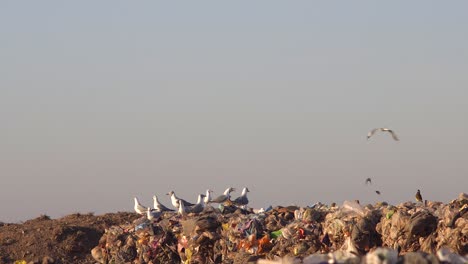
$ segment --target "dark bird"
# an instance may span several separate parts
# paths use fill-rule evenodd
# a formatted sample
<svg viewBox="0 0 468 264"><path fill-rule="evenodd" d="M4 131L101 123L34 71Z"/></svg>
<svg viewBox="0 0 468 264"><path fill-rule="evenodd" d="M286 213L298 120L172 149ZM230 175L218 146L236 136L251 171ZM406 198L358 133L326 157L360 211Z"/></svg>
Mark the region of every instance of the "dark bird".
<svg viewBox="0 0 468 264"><path fill-rule="evenodd" d="M371 178L367 178L365 182L366 186L368 184L372 184Z"/></svg>
<svg viewBox="0 0 468 264"><path fill-rule="evenodd" d="M390 133L392 137L395 141L399 141L398 137L396 135L393 131L393 130L386 128L376 128L374 129L373 129L368 133L367 137L368 141L377 131L386 132Z"/></svg>
<svg viewBox="0 0 468 264"><path fill-rule="evenodd" d="M416 194L415 197L417 201L422 203L422 196L419 189L418 189Z"/></svg>
<svg viewBox="0 0 468 264"><path fill-rule="evenodd" d="M247 192L249 192L249 189L245 187L242 191L241 196L238 197L233 201L235 205L242 206L246 205L250 202L249 201L247 197Z"/></svg>
<svg viewBox="0 0 468 264"><path fill-rule="evenodd" d="M376 192L375 190L376 194L380 195L382 193L380 191L376 190Z"/></svg>

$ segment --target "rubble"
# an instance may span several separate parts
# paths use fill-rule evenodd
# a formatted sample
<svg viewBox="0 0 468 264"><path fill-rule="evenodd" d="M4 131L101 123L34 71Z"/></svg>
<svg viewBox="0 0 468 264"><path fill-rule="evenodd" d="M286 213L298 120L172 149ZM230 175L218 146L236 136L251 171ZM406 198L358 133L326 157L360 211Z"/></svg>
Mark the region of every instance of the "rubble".
<svg viewBox="0 0 468 264"><path fill-rule="evenodd" d="M468 245L468 197L463 194L446 205L440 202L414 203L408 202L393 206L385 203L363 206L356 201L345 201L341 207L323 205L319 203L310 207L300 208L295 206L285 207L279 206L271 209L258 211L241 209L233 205L222 205L215 209L211 207L199 214L190 213L182 216L176 213L165 212L159 217L149 220L145 217L135 220L132 224L116 226L108 228L91 254L98 263L266 263L445 263L467 263Z"/></svg>

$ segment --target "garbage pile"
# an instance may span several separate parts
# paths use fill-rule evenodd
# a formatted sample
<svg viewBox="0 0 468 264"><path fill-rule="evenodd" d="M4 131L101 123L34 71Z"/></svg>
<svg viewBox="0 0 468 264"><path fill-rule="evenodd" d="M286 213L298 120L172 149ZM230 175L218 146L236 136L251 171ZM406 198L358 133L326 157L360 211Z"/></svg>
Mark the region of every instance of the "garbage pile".
<svg viewBox="0 0 468 264"><path fill-rule="evenodd" d="M216 206L207 205L201 213L163 211L153 217L143 217L134 221L132 225L114 226L106 230L99 243L91 252L94 259L99 263L255 263L357 263L394 263L398 261L406 263L437 263L441 262L456 263L468 263L468 196L461 193L458 198L447 204L437 202L417 203L408 202L393 206L384 202L373 205L361 206L358 201L345 201L342 206L330 206L319 203L309 207L301 208L296 206L268 208L260 211L248 209L227 203Z"/></svg>

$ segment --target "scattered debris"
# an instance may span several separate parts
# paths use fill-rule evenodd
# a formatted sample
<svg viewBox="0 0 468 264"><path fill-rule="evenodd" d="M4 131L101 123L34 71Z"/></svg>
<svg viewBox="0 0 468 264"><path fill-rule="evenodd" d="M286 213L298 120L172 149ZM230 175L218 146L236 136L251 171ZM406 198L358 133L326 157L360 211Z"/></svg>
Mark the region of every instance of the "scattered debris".
<svg viewBox="0 0 468 264"><path fill-rule="evenodd" d="M128 225L108 229L92 252L95 260L101 263L230 263L297 263L318 263L322 262L335 263L416 263L435 263L442 261L457 263L466 263L468 251L468 198L464 194L447 204L435 202L425 204L408 202L393 206L383 202L373 205L362 206L356 201L345 201L341 207L332 207L319 203L313 206L302 208L296 206L280 207L255 212L230 205L222 205L215 209L210 207L200 214L188 213L182 216L175 213L167 213L151 221L143 217Z"/></svg>

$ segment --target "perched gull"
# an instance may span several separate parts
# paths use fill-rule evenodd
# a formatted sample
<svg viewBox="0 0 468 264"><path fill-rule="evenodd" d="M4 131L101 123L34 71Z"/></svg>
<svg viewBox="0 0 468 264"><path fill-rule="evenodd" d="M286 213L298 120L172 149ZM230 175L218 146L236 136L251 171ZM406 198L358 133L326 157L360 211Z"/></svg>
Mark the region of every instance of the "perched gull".
<svg viewBox="0 0 468 264"><path fill-rule="evenodd" d="M227 201L229 201L230 197L230 193L233 191L235 191L235 189L231 187L230 187L225 190L224 194L219 196L214 199L210 200L211 203L223 203Z"/></svg>
<svg viewBox="0 0 468 264"><path fill-rule="evenodd" d="M372 184L371 178L367 178L365 182L366 186L368 184Z"/></svg>
<svg viewBox="0 0 468 264"><path fill-rule="evenodd" d="M155 218L159 218L161 216L161 212L159 211L155 211L148 207L147 210L147 219L151 221Z"/></svg>
<svg viewBox="0 0 468 264"><path fill-rule="evenodd" d="M178 204L180 205L178 208L178 212L181 216L185 216L187 212L185 207L184 203L178 200Z"/></svg>
<svg viewBox="0 0 468 264"><path fill-rule="evenodd" d="M374 128L376 129L372 129L368 134L367 137L368 141L376 132L380 130L382 132L389 132L394 140L397 141L399 140L395 133L390 129L386 128Z"/></svg>
<svg viewBox="0 0 468 264"><path fill-rule="evenodd" d="M204 198L205 205L206 203L207 205L210 201L211 200L211 196L212 190L208 189L207 188L206 194Z"/></svg>
<svg viewBox="0 0 468 264"><path fill-rule="evenodd" d="M135 212L141 215L145 214L147 210L147 207L141 205L137 197L134 197L134 208Z"/></svg>
<svg viewBox="0 0 468 264"><path fill-rule="evenodd" d="M153 199L154 207L157 211L161 212L170 211L175 211L173 210L168 208L159 202L158 198L154 194Z"/></svg>
<svg viewBox="0 0 468 264"><path fill-rule="evenodd" d="M246 186L242 191L241 196L240 196L234 200L234 204L243 206L248 204L249 202L248 198L247 197L247 192L249 192L249 190Z"/></svg>
<svg viewBox="0 0 468 264"><path fill-rule="evenodd" d="M205 202L204 201L205 195L201 194L198 197L197 205L196 203L194 206L187 208L187 211L193 213L200 213L204 210L205 206Z"/></svg>
<svg viewBox="0 0 468 264"><path fill-rule="evenodd" d="M176 196L174 191L171 191L166 195L170 195L171 197L171 201L172 205L176 208L179 208L179 201L180 201L186 206L191 206L195 205L191 203L186 201L186 200L181 199Z"/></svg>

